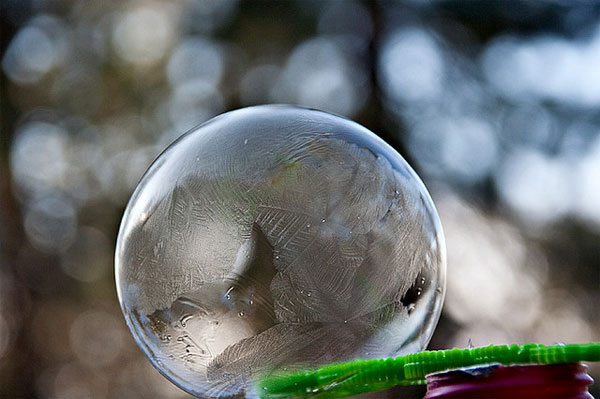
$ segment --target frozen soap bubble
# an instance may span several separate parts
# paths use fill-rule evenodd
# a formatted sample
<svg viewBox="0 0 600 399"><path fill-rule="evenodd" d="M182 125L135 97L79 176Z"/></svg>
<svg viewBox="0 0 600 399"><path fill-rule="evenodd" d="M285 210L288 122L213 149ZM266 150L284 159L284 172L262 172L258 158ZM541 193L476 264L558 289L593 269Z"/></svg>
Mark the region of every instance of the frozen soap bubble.
<svg viewBox="0 0 600 399"><path fill-rule="evenodd" d="M373 133L354 122L322 112L287 106L258 106L226 113L188 132L166 149L145 173L128 204L120 230L116 253L116 274L118 294L125 318L137 343L162 374L189 393L204 397L254 397L252 382L272 370L314 367L335 361L391 356L421 350L427 345L441 312L445 279L445 247L439 219L424 185L401 156Z"/></svg>

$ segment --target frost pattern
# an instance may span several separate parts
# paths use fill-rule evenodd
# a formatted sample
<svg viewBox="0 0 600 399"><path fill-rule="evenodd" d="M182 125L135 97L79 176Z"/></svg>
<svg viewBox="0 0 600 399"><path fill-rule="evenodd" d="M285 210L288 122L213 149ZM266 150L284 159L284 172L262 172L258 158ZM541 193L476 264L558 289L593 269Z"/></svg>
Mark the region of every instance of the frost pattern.
<svg viewBox="0 0 600 399"><path fill-rule="evenodd" d="M300 117L277 130L268 124L258 125L251 136L215 133L201 145L188 145L179 158L166 153L167 160L148 178L160 182L163 195L149 199L138 193L144 205L133 209L128 217L132 220L122 233L124 242L121 252L120 283L124 309L138 341L144 341L151 357L188 392L220 398L241 392L255 376L278 367L308 367L332 361L370 355L363 348L373 346L373 336L414 338L419 330L402 335L385 331L401 323L410 326L405 296L419 278L426 282L414 298L430 302L439 280L438 268L443 256L437 251L439 235L431 221L435 217L413 176L373 150L329 133L331 126L316 131L314 126ZM430 305L423 305L422 314L431 312ZM398 351L405 342L393 345Z"/></svg>

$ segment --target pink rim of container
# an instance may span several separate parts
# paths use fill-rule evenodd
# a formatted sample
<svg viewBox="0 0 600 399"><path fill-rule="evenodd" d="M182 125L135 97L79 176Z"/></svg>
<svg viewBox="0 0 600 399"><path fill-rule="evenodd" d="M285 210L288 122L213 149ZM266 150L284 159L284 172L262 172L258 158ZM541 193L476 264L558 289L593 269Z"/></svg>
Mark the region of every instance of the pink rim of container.
<svg viewBox="0 0 600 399"><path fill-rule="evenodd" d="M438 373L427 376L427 392L424 399L526 399L593 399L588 390L588 386L593 383L593 379L587 374L587 366L581 363L568 363L562 364L511 366L491 365L466 369L461 369Z"/></svg>

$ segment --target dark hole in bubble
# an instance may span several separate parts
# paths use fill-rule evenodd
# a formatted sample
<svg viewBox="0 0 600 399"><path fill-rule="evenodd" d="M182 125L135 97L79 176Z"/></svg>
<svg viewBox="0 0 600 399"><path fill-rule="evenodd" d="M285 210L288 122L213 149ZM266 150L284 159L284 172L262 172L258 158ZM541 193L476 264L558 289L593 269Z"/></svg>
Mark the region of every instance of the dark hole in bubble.
<svg viewBox="0 0 600 399"><path fill-rule="evenodd" d="M416 303L424 290L425 286L427 283L427 279L422 275L424 274L419 273L416 278L414 282L401 299L401 303L405 306L409 307L408 306Z"/></svg>

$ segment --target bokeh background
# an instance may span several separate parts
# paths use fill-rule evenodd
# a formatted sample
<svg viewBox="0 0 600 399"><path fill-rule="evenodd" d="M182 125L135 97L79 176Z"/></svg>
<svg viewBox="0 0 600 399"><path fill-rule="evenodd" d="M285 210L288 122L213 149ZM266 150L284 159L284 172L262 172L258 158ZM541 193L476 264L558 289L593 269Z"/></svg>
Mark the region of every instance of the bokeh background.
<svg viewBox="0 0 600 399"><path fill-rule="evenodd" d="M330 111L360 122L396 147L416 169L431 191L446 231L449 262L447 302L431 348L442 348L499 343L600 341L600 3L588 1L351 1L165 1L3 0L1 4L0 113L0 398L190 398L159 375L134 344L118 308L113 277L113 252L120 218L133 187L154 157L170 142L191 127L227 110L261 103L293 103ZM369 397L421 398L422 388L378 393ZM595 365L590 372L600 381L600 367ZM590 390L600 398L598 382Z"/></svg>

